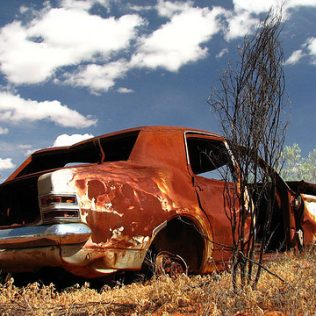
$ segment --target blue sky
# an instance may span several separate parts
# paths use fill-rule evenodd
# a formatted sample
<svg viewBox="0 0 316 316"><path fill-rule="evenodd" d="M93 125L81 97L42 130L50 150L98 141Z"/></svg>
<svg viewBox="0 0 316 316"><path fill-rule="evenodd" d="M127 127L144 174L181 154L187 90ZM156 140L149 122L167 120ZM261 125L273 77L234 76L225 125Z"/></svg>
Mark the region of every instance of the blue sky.
<svg viewBox="0 0 316 316"><path fill-rule="evenodd" d="M273 0L224 0L171 1L157 0L148 1L92 0L27 1L11 0L1 1L0 8L0 173L2 182L32 151L45 147L69 144L82 139L121 129L143 125L178 125L204 129L218 132L218 125L206 102L209 95L228 62L233 62L237 57L236 49L245 35L252 34L261 19L271 6L278 7L280 2ZM291 102L286 111L289 122L286 144L299 143L305 155L316 146L316 75L316 0L287 0L284 5L284 19L281 39L285 54L286 91Z"/></svg>

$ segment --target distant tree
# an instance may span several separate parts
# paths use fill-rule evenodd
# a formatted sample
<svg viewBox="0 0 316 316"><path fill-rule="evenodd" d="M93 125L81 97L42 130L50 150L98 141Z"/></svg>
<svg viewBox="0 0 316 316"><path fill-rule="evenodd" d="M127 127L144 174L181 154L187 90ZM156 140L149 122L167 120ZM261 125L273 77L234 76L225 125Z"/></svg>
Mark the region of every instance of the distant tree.
<svg viewBox="0 0 316 316"><path fill-rule="evenodd" d="M308 157L304 160L303 165L303 179L306 179L306 181L315 182L316 184L316 149L313 149L308 155Z"/></svg>
<svg viewBox="0 0 316 316"><path fill-rule="evenodd" d="M302 164L301 149L298 144L297 145L296 143L291 146L285 146L283 151L282 154L282 159L281 159L283 163L281 174L283 178L290 181L291 180L298 180L302 178L302 174L301 176L302 170Z"/></svg>
<svg viewBox="0 0 316 316"><path fill-rule="evenodd" d="M233 158L231 172L224 175L227 185L224 195L228 217L231 224L233 242L232 247L233 256L231 261L232 283L235 290L248 284L255 288L261 275L263 253L270 238L269 234L276 187L276 176L272 168L278 169L284 141L285 129L286 124L282 122L281 116L283 109L284 77L283 72L283 51L279 41L281 14L274 15L271 11L262 23L260 27L253 37L246 37L240 50L240 62L234 67L228 67L220 79L219 87L213 91L208 101L211 107L218 116L222 132L227 140ZM257 239L257 231L256 220L260 215L262 219L262 234L259 249L259 257L255 256L255 243ZM264 208L264 214L258 214ZM260 204L264 201L264 207ZM238 280L238 274L240 278L240 284Z"/></svg>
<svg viewBox="0 0 316 316"><path fill-rule="evenodd" d="M282 168L281 175L285 180L290 181L296 181L303 180L316 183L316 149L313 149L306 157L302 157L301 153L301 149L298 144L294 144L291 146L285 146L285 147L282 153Z"/></svg>

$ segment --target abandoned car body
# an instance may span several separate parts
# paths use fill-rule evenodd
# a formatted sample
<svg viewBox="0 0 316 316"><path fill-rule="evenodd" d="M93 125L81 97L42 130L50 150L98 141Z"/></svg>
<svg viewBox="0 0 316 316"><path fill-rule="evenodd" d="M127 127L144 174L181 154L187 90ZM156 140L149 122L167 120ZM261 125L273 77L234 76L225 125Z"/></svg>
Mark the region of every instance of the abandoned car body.
<svg viewBox="0 0 316 316"><path fill-rule="evenodd" d="M90 278L111 274L121 270L140 270L147 254L152 250L155 254L155 260L170 259L176 270L185 260L189 273L208 273L221 268L231 257L230 247L232 240L230 223L225 213L223 197L224 182L214 172L225 164L225 158L219 157L220 164L211 166L202 162L200 155L201 151L220 153L227 145L222 137L208 132L174 127L142 127L99 136L68 147L52 148L38 151L29 157L0 187L0 270L12 272L32 271L45 267L61 267L75 275ZM270 244L270 250L290 248L296 241L298 231L304 232L304 244L316 243L316 209L315 186L302 183L291 183L291 188L279 178L277 191L278 197L274 212L272 225L276 232Z"/></svg>

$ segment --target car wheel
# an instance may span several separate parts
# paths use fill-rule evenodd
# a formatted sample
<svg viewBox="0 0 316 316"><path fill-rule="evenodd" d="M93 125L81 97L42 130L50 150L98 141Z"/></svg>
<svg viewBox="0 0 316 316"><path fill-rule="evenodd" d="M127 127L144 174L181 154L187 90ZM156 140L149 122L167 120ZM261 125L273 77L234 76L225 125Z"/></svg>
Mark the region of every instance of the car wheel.
<svg viewBox="0 0 316 316"><path fill-rule="evenodd" d="M156 275L168 275L172 278L174 279L181 275L182 274L187 274L188 270L188 267L184 259L180 256L167 251L162 251L158 252L155 258L155 271Z"/></svg>

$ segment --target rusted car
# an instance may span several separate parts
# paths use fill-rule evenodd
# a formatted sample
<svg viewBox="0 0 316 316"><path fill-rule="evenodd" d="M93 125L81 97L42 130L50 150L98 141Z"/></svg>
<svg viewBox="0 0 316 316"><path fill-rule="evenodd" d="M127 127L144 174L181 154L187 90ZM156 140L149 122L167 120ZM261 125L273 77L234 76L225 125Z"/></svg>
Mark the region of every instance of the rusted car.
<svg viewBox="0 0 316 316"><path fill-rule="evenodd" d="M0 270L14 272L33 271L46 267L60 267L76 275L91 278L112 274L118 271L140 270L149 254L153 254L152 259L158 266L167 265L170 272L187 270L192 273L208 273L220 268L229 261L231 254L229 247L232 241L230 223L226 215L223 194L225 182L220 179L218 171L226 165L229 154L223 154L227 145L223 137L206 131L174 127L141 127L103 135L66 147L44 149L33 153L0 187ZM304 244L314 244L316 239L316 189L314 185L301 182L287 184L280 178L278 182L276 205L273 212L271 229L275 231L269 243L269 250L287 249L297 243L297 236L304 236ZM217 163L210 163L202 159L204 154L211 152L218 156Z"/></svg>

